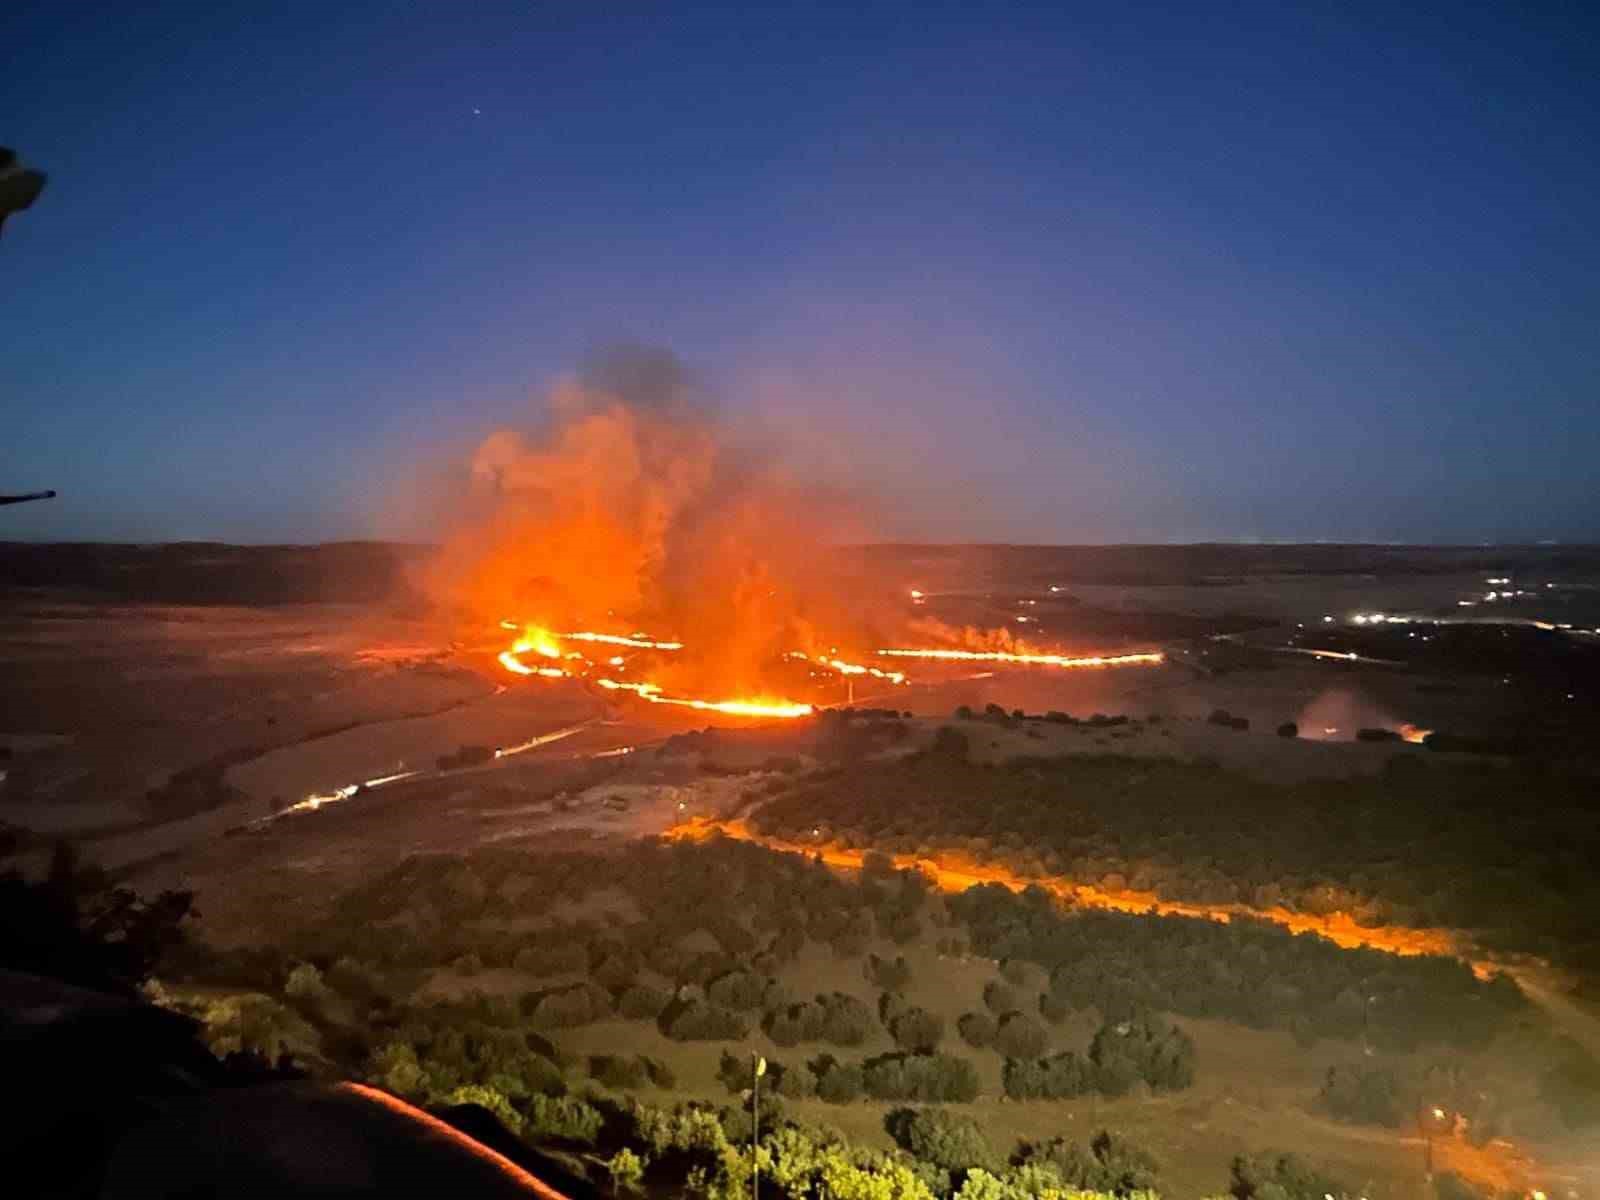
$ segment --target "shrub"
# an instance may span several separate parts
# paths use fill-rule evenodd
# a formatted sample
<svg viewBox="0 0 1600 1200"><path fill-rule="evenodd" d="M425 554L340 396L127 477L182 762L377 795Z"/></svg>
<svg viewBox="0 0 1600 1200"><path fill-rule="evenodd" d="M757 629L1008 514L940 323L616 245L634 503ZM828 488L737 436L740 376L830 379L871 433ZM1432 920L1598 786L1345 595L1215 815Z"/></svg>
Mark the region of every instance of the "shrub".
<svg viewBox="0 0 1600 1200"><path fill-rule="evenodd" d="M514 1109L505 1095L493 1087L475 1084L460 1086L450 1091L442 1100L445 1105L451 1107L467 1105L475 1105L486 1110L514 1133L522 1131L524 1118Z"/></svg>
<svg viewBox="0 0 1600 1200"><path fill-rule="evenodd" d="M969 740L965 734L951 726L941 726L936 732L930 751L933 755L963 764L969 760L970 751Z"/></svg>
<svg viewBox="0 0 1600 1200"><path fill-rule="evenodd" d="M606 1055L595 1055L589 1059L589 1073L600 1085L616 1090L638 1089L645 1083L648 1073L645 1062L641 1058Z"/></svg>
<svg viewBox="0 0 1600 1200"><path fill-rule="evenodd" d="M610 1015L610 998L603 990L589 984L579 984L571 987L524 997L523 1007L533 1025L549 1028L572 1027L589 1023Z"/></svg>
<svg viewBox="0 0 1600 1200"><path fill-rule="evenodd" d="M1090 1058L1100 1073L1101 1090L1110 1095L1122 1094L1136 1080L1142 1080L1155 1090L1180 1090L1192 1085L1194 1074L1194 1048L1192 1040L1178 1028L1149 1017L1138 1020L1104 1025L1095 1035L1090 1048Z"/></svg>
<svg viewBox="0 0 1600 1200"><path fill-rule="evenodd" d="M1240 1155L1233 1159L1229 1191L1236 1200L1319 1200L1328 1195L1348 1195L1351 1191L1344 1184L1316 1171L1295 1154Z"/></svg>
<svg viewBox="0 0 1600 1200"><path fill-rule="evenodd" d="M910 1054L898 1053L876 1057L863 1065L863 1080L866 1092L877 1100L913 1100L927 1102L969 1102L977 1097L979 1087L977 1074L969 1060L941 1054Z"/></svg>
<svg viewBox="0 0 1600 1200"><path fill-rule="evenodd" d="M1396 1127L1404 1120L1406 1106L1401 1102L1399 1081L1393 1071L1379 1067L1355 1064L1329 1069L1318 1098L1321 1105L1335 1118L1346 1121Z"/></svg>
<svg viewBox="0 0 1600 1200"><path fill-rule="evenodd" d="M816 1070L816 1093L819 1099L831 1103L850 1103L860 1098L864 1090L864 1079L862 1067L854 1064L840 1064L828 1059L820 1070Z"/></svg>
<svg viewBox="0 0 1600 1200"><path fill-rule="evenodd" d="M1068 1051L1045 1059L1030 1059L1012 1058L1006 1061L1003 1073L1003 1086L1008 1097L1019 1100L1075 1098L1098 1090L1099 1080L1096 1069L1075 1053Z"/></svg>
<svg viewBox="0 0 1600 1200"><path fill-rule="evenodd" d="M1159 1184L1157 1163L1146 1151L1108 1131L1100 1131L1086 1148L1058 1137L1044 1143L1025 1146L1021 1157L1024 1163L1051 1167L1071 1187L1093 1192L1125 1196L1154 1192ZM1323 1200L1320 1192L1314 1200Z"/></svg>
<svg viewBox="0 0 1600 1200"><path fill-rule="evenodd" d="M747 1036L748 1027L743 1019L735 1013L715 1005L701 1001L675 1004L664 1011L659 1018L659 1025L666 1036L679 1041L742 1040Z"/></svg>
<svg viewBox="0 0 1600 1200"><path fill-rule="evenodd" d="M778 1094L787 1099L805 1099L816 1095L818 1090L818 1081L814 1072L804 1062L790 1066L774 1067L775 1080L774 1087Z"/></svg>
<svg viewBox="0 0 1600 1200"><path fill-rule="evenodd" d="M598 1136L603 1125L602 1113L588 1102L572 1096L556 1096L534 1095L522 1111L526 1123L525 1132L531 1136L557 1138L591 1145Z"/></svg>
<svg viewBox="0 0 1600 1200"><path fill-rule="evenodd" d="M625 1018L633 1020L655 1020L672 999L664 992L648 985L636 984L622 993L617 1004L618 1014Z"/></svg>
<svg viewBox="0 0 1600 1200"><path fill-rule="evenodd" d="M970 1012L964 1014L958 1019L957 1026L958 1033L967 1044L975 1048L982 1049L992 1045L998 1026L994 1018L986 1013Z"/></svg>
<svg viewBox="0 0 1600 1200"><path fill-rule="evenodd" d="M949 1172L965 1171L975 1167L998 1172L1003 1166L1003 1161L993 1148L977 1123L970 1117L935 1108L902 1108L892 1112L885 1118L885 1128L900 1148L922 1161Z"/></svg>
<svg viewBox="0 0 1600 1200"><path fill-rule="evenodd" d="M767 982L761 977L746 971L732 971L711 981L706 990L707 999L712 1003L732 1010L745 1011L757 1008L761 1005Z"/></svg>
<svg viewBox="0 0 1600 1200"><path fill-rule="evenodd" d="M889 1025L889 1030L896 1044L904 1050L921 1053L929 1053L936 1049L944 1034L944 1018L923 1008L914 1007L897 1014Z"/></svg>
<svg viewBox="0 0 1600 1200"><path fill-rule="evenodd" d="M1294 722L1285 722L1277 727L1276 733L1280 738L1293 739L1298 737L1298 725Z"/></svg>
<svg viewBox="0 0 1600 1200"><path fill-rule="evenodd" d="M1013 988L998 979L987 984L982 995L986 1006L997 1015L1015 1010L1017 1006L1017 995Z"/></svg>
<svg viewBox="0 0 1600 1200"><path fill-rule="evenodd" d="M1052 992L1045 992L1040 994L1038 1007L1041 1015L1046 1021L1052 1024L1059 1024L1064 1021L1069 1014L1069 1009L1065 1002L1059 998Z"/></svg>
<svg viewBox="0 0 1600 1200"><path fill-rule="evenodd" d="M1000 1020L993 1041L994 1048L1007 1058L1035 1058L1042 1055L1048 1043L1048 1038L1042 1026L1036 1021L1022 1012L1015 1011L1005 1014Z"/></svg>

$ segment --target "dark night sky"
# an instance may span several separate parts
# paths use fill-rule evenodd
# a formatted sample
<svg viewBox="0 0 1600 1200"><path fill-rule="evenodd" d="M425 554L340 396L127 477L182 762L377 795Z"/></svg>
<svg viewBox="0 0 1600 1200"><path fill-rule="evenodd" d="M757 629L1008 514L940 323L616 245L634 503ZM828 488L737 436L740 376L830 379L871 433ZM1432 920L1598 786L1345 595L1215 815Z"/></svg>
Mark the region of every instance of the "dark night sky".
<svg viewBox="0 0 1600 1200"><path fill-rule="evenodd" d="M596 346L622 338L670 346L831 480L875 479L892 516L885 535L939 539L1073 541L1268 538L1479 541L1600 538L1600 5L1580 4L924 4L271 3L245 7L213 2L163 5L9 4L0 24L0 140L52 174L45 196L0 238L0 488L60 487L61 500L0 510L0 537L308 539L413 533L440 465L493 427L525 420L546 386Z"/></svg>

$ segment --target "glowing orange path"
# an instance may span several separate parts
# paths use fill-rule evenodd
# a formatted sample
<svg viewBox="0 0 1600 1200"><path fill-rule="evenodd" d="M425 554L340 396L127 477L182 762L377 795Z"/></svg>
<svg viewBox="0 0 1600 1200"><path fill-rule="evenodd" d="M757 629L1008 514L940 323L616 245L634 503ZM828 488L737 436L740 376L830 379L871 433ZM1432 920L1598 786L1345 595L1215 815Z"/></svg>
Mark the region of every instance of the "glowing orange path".
<svg viewBox="0 0 1600 1200"><path fill-rule="evenodd" d="M511 1182L530 1194L545 1200L568 1200L564 1193L558 1192L509 1159L435 1117L386 1092L363 1084L345 1082L337 1085L340 1090L359 1096L420 1125L447 1139L456 1146L496 1169Z"/></svg>
<svg viewBox="0 0 1600 1200"><path fill-rule="evenodd" d="M963 856L947 852L933 859L907 855L889 855L896 868L918 870L930 876L943 891L955 893L979 884L998 883L1015 892L1035 884L1080 907L1135 913L1186 916L1227 922L1235 917L1267 920L1297 933L1315 933L1344 948L1370 948L1402 956L1437 955L1464 957L1468 948L1459 936L1445 929L1361 926L1346 912L1317 916L1278 907L1257 909L1242 905L1210 906L1161 899L1155 893L1131 890L1111 891L1059 877L1026 878L999 867L980 864ZM848 869L861 869L867 851L841 847L835 844L808 845L760 835L743 819L718 820L696 817L667 831L667 838L702 841L718 833L777 851L820 857L827 865ZM1472 964L1480 977L1490 970L1485 963Z"/></svg>
<svg viewBox="0 0 1600 1200"><path fill-rule="evenodd" d="M1001 651L977 651L950 649L879 649L874 652L880 656L944 661L1008 663L1022 665L1041 665L1068 668L1088 668L1133 665L1158 665L1165 661L1164 653L1156 652L1144 652L1114 655L1070 656L1065 655L1020 653Z"/></svg>

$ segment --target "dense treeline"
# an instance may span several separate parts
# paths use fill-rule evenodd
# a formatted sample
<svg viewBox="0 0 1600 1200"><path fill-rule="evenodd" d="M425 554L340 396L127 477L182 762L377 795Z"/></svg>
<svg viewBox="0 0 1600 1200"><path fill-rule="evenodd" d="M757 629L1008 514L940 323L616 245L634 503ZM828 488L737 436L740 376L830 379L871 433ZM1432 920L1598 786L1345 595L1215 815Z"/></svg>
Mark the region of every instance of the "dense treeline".
<svg viewBox="0 0 1600 1200"><path fill-rule="evenodd" d="M974 950L990 956L1034 961L1051 972L1041 1007L1079 1010L1094 1007L1109 1021L1126 1021L1147 1010L1226 1019L1257 1028L1285 1028L1302 1038L1369 1036L1379 1045L1400 1050L1431 1042L1480 1047L1522 1011L1527 1001L1508 976L1479 980L1463 961L1439 957L1401 957L1369 949L1345 950L1322 938L1295 935L1270 922L1243 920L1222 923L1205 919L1098 911L1064 912L1042 888L1015 893L997 884L977 886L949 900L950 911L969 926Z"/></svg>
<svg viewBox="0 0 1600 1200"><path fill-rule="evenodd" d="M1402 752L1381 776L1275 785L1201 763L1108 755L1024 760L988 767L933 753L880 763L798 786L759 809L753 820L761 832L804 842L820 836L926 857L946 848L1004 864L1025 877L1060 876L1113 888L1130 887L1200 904L1284 905L1317 914L1346 909L1376 923L1455 926L1478 931L1487 942L1600 965L1600 878L1588 867L1600 854L1600 827L1593 820L1587 779L1533 769L1451 764Z"/></svg>

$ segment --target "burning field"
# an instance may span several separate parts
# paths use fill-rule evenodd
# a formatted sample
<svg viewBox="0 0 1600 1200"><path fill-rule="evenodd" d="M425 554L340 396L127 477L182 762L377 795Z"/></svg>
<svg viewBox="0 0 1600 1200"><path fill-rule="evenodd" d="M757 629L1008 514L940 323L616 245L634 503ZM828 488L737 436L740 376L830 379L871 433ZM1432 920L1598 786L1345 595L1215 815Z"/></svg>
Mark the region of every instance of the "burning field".
<svg viewBox="0 0 1600 1200"><path fill-rule="evenodd" d="M531 432L500 431L481 442L470 464L468 491L454 529L428 575L428 591L467 628L462 640L477 643L489 629L504 637L494 656L503 671L527 681L576 681L603 694L737 717L797 718L827 704L887 699L910 682L907 659L934 669L980 664L1068 669L1158 664L1157 651L1070 653L1021 641L1008 630L950 626L926 615L921 592L852 566L833 551L873 533L871 497L821 487L798 476L778 453L721 416L671 357L637 350L608 360L554 390L547 419Z"/></svg>

